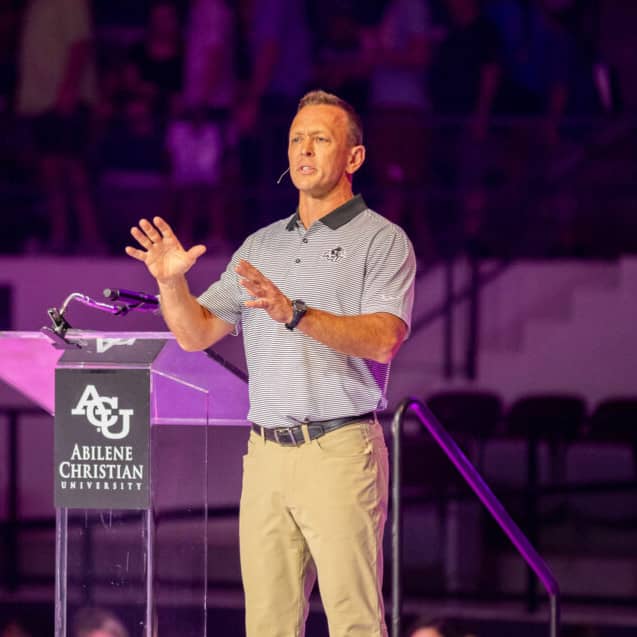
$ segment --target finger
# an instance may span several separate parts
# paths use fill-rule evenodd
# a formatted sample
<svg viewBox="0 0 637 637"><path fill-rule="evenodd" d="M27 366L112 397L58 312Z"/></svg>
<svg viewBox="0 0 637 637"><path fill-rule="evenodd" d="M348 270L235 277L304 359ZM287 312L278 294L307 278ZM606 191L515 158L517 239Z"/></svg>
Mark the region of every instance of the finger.
<svg viewBox="0 0 637 637"><path fill-rule="evenodd" d="M272 291L274 287L272 283L268 280L264 278L259 279L255 279L243 277L239 279L240 284L247 288L251 289L251 290L263 292L263 293ZM261 294L259 295L263 296L266 294Z"/></svg>
<svg viewBox="0 0 637 637"><path fill-rule="evenodd" d="M196 260L205 253L207 249L205 245L199 244L190 248L187 252L187 254L191 259Z"/></svg>
<svg viewBox="0 0 637 637"><path fill-rule="evenodd" d="M242 276L246 276L247 272L247 262L241 260L236 264L235 268L235 272L236 272Z"/></svg>
<svg viewBox="0 0 637 637"><path fill-rule="evenodd" d="M247 261L242 259L238 263L235 269L238 273L247 278L265 277L259 270Z"/></svg>
<svg viewBox="0 0 637 637"><path fill-rule="evenodd" d="M270 307L270 303L267 299L261 298L257 298L259 299L248 300L244 302L244 306L254 308L267 309Z"/></svg>
<svg viewBox="0 0 637 637"><path fill-rule="evenodd" d="M131 234L138 242L143 247L147 249L151 248L153 244L151 240L137 227L131 227Z"/></svg>
<svg viewBox="0 0 637 637"><path fill-rule="evenodd" d="M246 273L244 273L238 272L239 276L239 281L242 285L247 283L253 285L257 283L256 279L252 277L251 277Z"/></svg>
<svg viewBox="0 0 637 637"><path fill-rule="evenodd" d="M140 219L139 225L149 239L154 243L160 241L162 237L155 227L146 219Z"/></svg>
<svg viewBox="0 0 637 637"><path fill-rule="evenodd" d="M125 249L126 254L130 256L135 259L145 262L147 252L134 248L130 246L126 246Z"/></svg>
<svg viewBox="0 0 637 637"><path fill-rule="evenodd" d="M256 268L247 262L244 262L237 267L237 271L243 278L243 280L249 282L254 285L259 287L259 289L270 289L275 287L271 281Z"/></svg>
<svg viewBox="0 0 637 637"><path fill-rule="evenodd" d="M158 216L153 217L153 222L164 238L171 238L175 236L170 225L162 218Z"/></svg>
<svg viewBox="0 0 637 637"><path fill-rule="evenodd" d="M260 296L261 288L258 284L247 279L240 279L239 282L252 296Z"/></svg>

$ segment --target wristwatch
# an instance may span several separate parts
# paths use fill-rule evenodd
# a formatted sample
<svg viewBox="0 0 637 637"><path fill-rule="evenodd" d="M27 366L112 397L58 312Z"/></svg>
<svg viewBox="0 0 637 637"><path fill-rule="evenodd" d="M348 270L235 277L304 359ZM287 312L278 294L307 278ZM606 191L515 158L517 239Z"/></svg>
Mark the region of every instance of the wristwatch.
<svg viewBox="0 0 637 637"><path fill-rule="evenodd" d="M286 328L291 331L296 327L303 317L307 311L307 306L305 302L301 300L297 299L291 301L293 312L293 316L290 322L284 324Z"/></svg>

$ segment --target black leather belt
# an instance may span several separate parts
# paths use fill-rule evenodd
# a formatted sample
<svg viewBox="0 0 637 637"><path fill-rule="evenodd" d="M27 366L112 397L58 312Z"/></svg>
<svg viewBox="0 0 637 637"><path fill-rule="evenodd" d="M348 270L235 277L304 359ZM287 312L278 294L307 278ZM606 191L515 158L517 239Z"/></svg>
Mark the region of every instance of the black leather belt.
<svg viewBox="0 0 637 637"><path fill-rule="evenodd" d="M252 430L269 441L275 442L284 446L299 446L305 442L302 426L307 425L310 440L318 438L329 432L340 428L350 423L374 419L374 412L370 412L363 415L319 421L311 421L287 427L280 427L272 428L262 427L256 424L252 423Z"/></svg>

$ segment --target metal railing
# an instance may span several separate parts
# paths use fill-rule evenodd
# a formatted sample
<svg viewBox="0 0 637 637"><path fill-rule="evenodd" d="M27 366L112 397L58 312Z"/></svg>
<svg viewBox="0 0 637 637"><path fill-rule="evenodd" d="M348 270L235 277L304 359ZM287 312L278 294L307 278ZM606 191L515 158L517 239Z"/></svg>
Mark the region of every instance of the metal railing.
<svg viewBox="0 0 637 637"><path fill-rule="evenodd" d="M400 637L403 596L402 589L402 439L404 416L410 408L427 429L441 449L458 470L466 482L477 496L532 570L541 581L549 596L550 602L550 637L558 637L560 617L559 602L559 586L549 567L537 552L474 467L450 435L426 406L416 399L408 398L402 401L395 412L392 422L392 468L393 476L391 496L392 508L392 602L391 637Z"/></svg>

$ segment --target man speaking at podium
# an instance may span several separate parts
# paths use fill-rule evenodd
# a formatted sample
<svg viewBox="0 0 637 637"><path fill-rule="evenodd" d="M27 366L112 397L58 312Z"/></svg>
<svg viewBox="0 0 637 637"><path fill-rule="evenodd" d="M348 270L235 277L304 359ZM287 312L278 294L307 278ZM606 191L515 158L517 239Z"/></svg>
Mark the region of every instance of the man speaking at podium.
<svg viewBox="0 0 637 637"><path fill-rule="evenodd" d="M408 333L413 299L415 259L412 245L403 230L368 208L361 196L353 196L352 178L365 159L360 119L348 103L323 91L312 91L302 98L289 131L288 159L290 176L300 195L297 212L250 235L233 256L222 276L197 298L190 293L185 275L207 248L200 244L185 250L164 219L142 220L130 231L141 248L126 247L127 254L143 262L158 283L164 320L184 350L206 349L225 336L242 331L248 367L251 429L244 465L240 513L240 545L247 637L288 637L303 636L310 592L317 578L332 637L386 637L382 591L382 536L386 517L388 489L387 449L374 411L384 408L389 365Z"/></svg>

